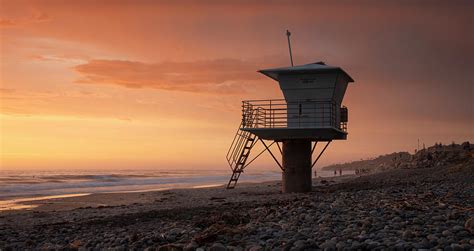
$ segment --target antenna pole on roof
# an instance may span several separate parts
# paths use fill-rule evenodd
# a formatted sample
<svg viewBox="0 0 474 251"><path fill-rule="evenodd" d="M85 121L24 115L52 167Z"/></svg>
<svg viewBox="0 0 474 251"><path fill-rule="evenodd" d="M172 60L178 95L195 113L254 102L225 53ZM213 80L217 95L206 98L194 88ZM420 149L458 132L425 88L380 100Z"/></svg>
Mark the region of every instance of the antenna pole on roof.
<svg viewBox="0 0 474 251"><path fill-rule="evenodd" d="M291 66L294 66L293 61L292 54L291 45L290 38L291 34L289 30L286 30L287 40L288 40L289 52L290 56Z"/></svg>

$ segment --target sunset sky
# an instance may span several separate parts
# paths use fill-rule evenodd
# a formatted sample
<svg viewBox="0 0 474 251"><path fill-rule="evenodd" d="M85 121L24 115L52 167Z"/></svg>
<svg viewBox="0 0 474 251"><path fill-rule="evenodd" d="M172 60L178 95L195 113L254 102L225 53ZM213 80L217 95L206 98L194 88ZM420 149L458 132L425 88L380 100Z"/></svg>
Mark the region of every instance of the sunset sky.
<svg viewBox="0 0 474 251"><path fill-rule="evenodd" d="M68 169L135 168L226 169L225 155L240 121L240 100L283 98L276 82L258 73L259 69L289 65L285 29L291 29L295 64L323 61L330 65L340 66L354 78L355 83L349 86L343 103L349 108L348 140L332 142L318 166L370 157L395 151L414 151L418 139L426 144L474 141L474 68L474 1L170 1L133 0L101 1L40 1L0 0L0 169L30 169L45 170ZM268 156L256 163L252 169L277 168Z"/></svg>

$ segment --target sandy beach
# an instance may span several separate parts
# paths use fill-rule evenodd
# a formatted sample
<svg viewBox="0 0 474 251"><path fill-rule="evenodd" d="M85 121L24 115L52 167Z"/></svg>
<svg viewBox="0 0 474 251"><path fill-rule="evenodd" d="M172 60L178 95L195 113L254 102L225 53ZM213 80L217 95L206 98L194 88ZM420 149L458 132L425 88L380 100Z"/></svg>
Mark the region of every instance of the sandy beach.
<svg viewBox="0 0 474 251"><path fill-rule="evenodd" d="M18 249L53 249L70 248L82 250L110 249L115 250L135 249L162 250L273 250L399 249L424 249L471 250L474 246L474 164L470 162L443 168L399 169L361 176L356 175L313 179L313 192L305 194L281 194L279 182L267 182L255 184L240 184L234 191L218 187L125 193L108 193L20 202L26 206L34 206L27 209L0 212L0 246L1 250Z"/></svg>

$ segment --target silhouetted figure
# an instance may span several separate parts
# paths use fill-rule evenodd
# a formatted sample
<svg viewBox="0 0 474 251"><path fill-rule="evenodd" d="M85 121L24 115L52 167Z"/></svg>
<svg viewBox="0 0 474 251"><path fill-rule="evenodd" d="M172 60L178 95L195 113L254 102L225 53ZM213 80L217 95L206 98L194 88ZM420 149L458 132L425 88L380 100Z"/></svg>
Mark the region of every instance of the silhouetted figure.
<svg viewBox="0 0 474 251"><path fill-rule="evenodd" d="M337 174L337 170L334 170L334 176L338 175Z"/></svg>
<svg viewBox="0 0 474 251"><path fill-rule="evenodd" d="M339 175L342 176L342 169L339 169Z"/></svg>

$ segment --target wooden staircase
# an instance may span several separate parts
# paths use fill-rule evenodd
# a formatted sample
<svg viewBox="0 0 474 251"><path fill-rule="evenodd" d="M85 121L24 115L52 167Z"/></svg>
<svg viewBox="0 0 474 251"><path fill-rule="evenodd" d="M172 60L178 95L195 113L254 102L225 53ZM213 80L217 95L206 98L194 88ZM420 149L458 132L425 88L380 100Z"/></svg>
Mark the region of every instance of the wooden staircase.
<svg viewBox="0 0 474 251"><path fill-rule="evenodd" d="M245 133L248 135L244 135L238 136L242 138L243 146L241 149L240 153L231 167L233 172L227 186L227 189L231 189L235 188L236 185L239 178L241 174L244 170L247 160L250 154L251 149L255 145L257 137L256 135L249 133Z"/></svg>
<svg viewBox="0 0 474 251"><path fill-rule="evenodd" d="M257 136L249 132L240 129L247 127L252 127L255 121L259 111L251 108L253 107L244 107L243 112L243 119L236 133L229 149L226 157L229 165L232 171L232 175L227 185L227 189L231 189L235 188L238 180L246 165L251 150L257 141Z"/></svg>

